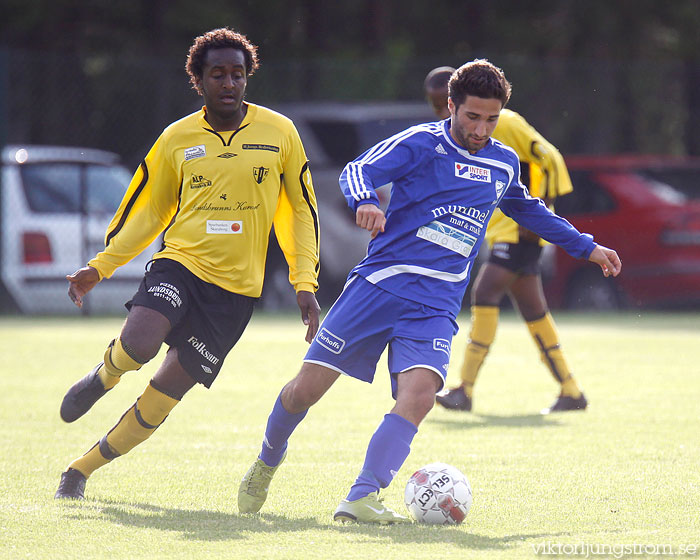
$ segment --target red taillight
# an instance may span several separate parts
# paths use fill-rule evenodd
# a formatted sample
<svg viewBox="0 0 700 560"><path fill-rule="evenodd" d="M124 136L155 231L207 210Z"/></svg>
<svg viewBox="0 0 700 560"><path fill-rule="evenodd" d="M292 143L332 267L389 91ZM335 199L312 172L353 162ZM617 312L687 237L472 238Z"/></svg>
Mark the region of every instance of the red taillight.
<svg viewBox="0 0 700 560"><path fill-rule="evenodd" d="M23 247L23 264L44 263L48 263L52 262L51 246L48 238L44 233L36 232L24 232L22 237Z"/></svg>

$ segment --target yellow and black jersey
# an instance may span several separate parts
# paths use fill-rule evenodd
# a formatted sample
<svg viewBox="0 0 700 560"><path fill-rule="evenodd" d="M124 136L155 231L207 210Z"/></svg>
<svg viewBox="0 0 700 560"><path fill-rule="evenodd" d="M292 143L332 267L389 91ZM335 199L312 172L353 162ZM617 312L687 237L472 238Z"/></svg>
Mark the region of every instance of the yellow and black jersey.
<svg viewBox="0 0 700 560"><path fill-rule="evenodd" d="M523 166L529 165L529 193L535 197L552 200L574 190L562 154L529 124L521 115L511 110L503 109L492 136L515 150ZM490 246L497 242L507 243L516 243L520 240L518 224L503 214L499 209L495 211L487 229L486 239ZM541 240L541 244L547 243Z"/></svg>
<svg viewBox="0 0 700 560"><path fill-rule="evenodd" d="M165 229L164 246L153 258L168 258L179 262L200 279L241 295L259 297L261 293L269 235L272 225L290 268L290 281L296 290L316 291L319 263L319 227L316 201L304 148L291 120L269 109L248 103L246 116L237 131L215 132L206 120L204 108L168 126L158 139L135 174L106 234L105 249L88 263L97 269L101 277L107 277L142 251Z"/></svg>

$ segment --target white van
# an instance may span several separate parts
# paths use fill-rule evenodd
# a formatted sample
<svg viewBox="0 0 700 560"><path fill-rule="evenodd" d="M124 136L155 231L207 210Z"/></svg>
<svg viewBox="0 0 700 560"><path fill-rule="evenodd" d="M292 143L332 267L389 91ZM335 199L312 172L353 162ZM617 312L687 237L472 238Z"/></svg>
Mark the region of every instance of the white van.
<svg viewBox="0 0 700 560"><path fill-rule="evenodd" d="M26 145L22 146L6 146L1 152L0 189L0 312L18 311L33 314L77 314L81 312L68 298L66 276L81 267L104 247L105 231L125 192L132 175L119 161L118 155L105 151L83 148ZM82 313L112 313L124 311L123 304L136 292L147 262L161 245L157 240L133 261L117 270L113 277L102 282L85 299Z"/></svg>

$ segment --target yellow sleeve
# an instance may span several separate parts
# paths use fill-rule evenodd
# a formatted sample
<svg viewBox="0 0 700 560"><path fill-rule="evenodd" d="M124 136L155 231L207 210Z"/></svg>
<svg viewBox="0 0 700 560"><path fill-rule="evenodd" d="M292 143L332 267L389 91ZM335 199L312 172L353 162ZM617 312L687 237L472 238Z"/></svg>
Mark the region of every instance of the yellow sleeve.
<svg viewBox="0 0 700 560"><path fill-rule="evenodd" d="M88 264L96 268L101 277L110 277L118 267L127 263L151 244L170 222L176 211L181 180L173 164L172 156L165 148L166 143L161 136L156 142L134 175L117 211L108 227L105 238L105 249L94 257Z"/></svg>
<svg viewBox="0 0 700 560"><path fill-rule="evenodd" d="M297 130L293 127L286 139L284 156L282 186L273 222L276 236L289 267L289 280L296 292L303 291L315 292L318 287L320 229L319 225L316 199L306 156Z"/></svg>
<svg viewBox="0 0 700 560"><path fill-rule="evenodd" d="M520 160L531 164L531 174L530 195L541 198L548 198L552 199L571 192L573 188L562 154L538 132L520 115L516 112L504 109L494 132L493 137L511 147L516 151ZM532 170L535 165L539 169Z"/></svg>

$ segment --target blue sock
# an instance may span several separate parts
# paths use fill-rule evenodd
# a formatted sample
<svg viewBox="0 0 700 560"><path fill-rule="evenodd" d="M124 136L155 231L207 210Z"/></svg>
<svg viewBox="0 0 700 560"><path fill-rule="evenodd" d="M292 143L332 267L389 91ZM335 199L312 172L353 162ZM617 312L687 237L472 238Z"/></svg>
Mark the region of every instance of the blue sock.
<svg viewBox="0 0 700 560"><path fill-rule="evenodd" d="M417 428L410 422L399 415L390 413L385 415L370 441L362 470L352 487L346 499L350 501L354 501L389 485L409 454L411 441L417 432Z"/></svg>
<svg viewBox="0 0 700 560"><path fill-rule="evenodd" d="M308 410L295 414L289 414L282 404L280 393L271 413L268 420L261 452L259 458L269 466L275 466L279 464L287 448L287 441L290 436L299 423L303 420Z"/></svg>

